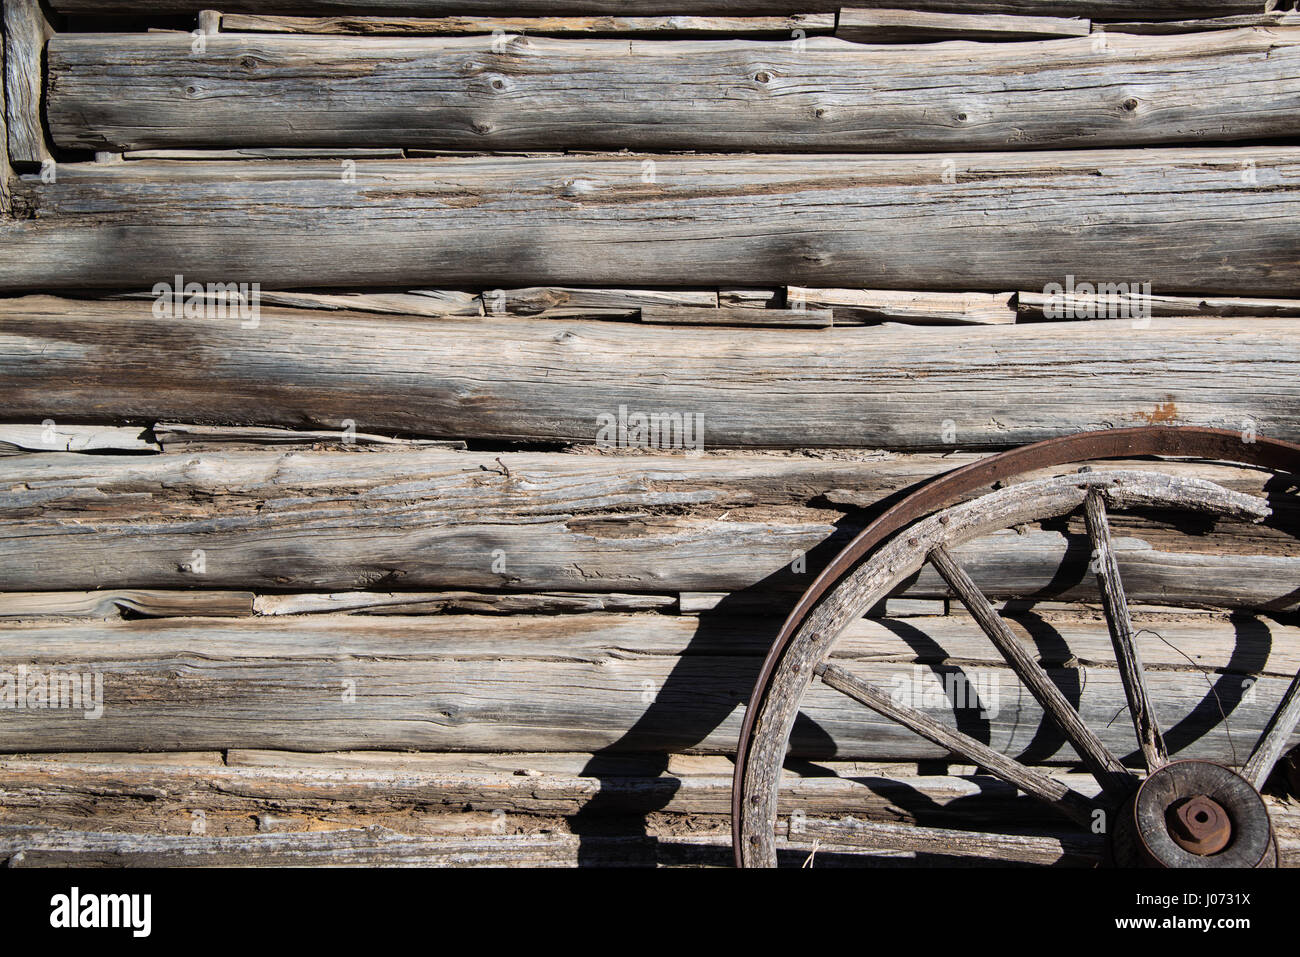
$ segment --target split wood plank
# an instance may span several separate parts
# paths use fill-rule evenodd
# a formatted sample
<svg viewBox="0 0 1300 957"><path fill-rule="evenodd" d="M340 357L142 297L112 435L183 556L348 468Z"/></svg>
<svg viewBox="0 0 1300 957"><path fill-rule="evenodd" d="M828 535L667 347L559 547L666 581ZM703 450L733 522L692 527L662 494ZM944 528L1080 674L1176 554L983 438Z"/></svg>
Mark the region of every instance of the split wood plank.
<svg viewBox="0 0 1300 957"><path fill-rule="evenodd" d="M1016 321L1016 312L1012 305L1014 294L911 292L887 290L845 289L820 289L792 286L787 289L787 303L802 303L805 308L816 310L830 309L836 324L895 322L911 324L957 325L966 324L1010 324Z"/></svg>
<svg viewBox="0 0 1300 957"><path fill-rule="evenodd" d="M34 617L49 616L119 618L124 611L148 617L215 616L246 616L254 613L254 594L247 592L204 590L113 590L109 591L54 592L0 592L0 617Z"/></svg>
<svg viewBox="0 0 1300 957"><path fill-rule="evenodd" d="M531 288L484 290L481 295L484 313L491 316L511 315L551 319L570 318L638 318L644 308L718 309L719 296L714 290L662 290L606 289L578 287L533 287Z"/></svg>
<svg viewBox="0 0 1300 957"><path fill-rule="evenodd" d="M224 14L221 27L228 32L384 35L437 35L484 34L529 35L614 34L683 36L716 34L730 37L781 34L789 36L799 30L804 35L835 32L836 15L829 13L760 17L662 16L658 17L605 16L599 17L480 17L466 16L435 18L359 16L303 17L264 15Z"/></svg>
<svg viewBox="0 0 1300 957"><path fill-rule="evenodd" d="M39 425L13 424L0 424L0 454L24 452L50 452L55 451L78 452L105 451L130 452L161 451L162 445L144 429L137 427L84 426L48 420Z"/></svg>
<svg viewBox="0 0 1300 957"><path fill-rule="evenodd" d="M640 310L640 321L653 324L738 326L775 328L786 327L827 329L835 325L832 311L821 309L765 309L720 307L711 310L677 307L646 306Z"/></svg>
<svg viewBox="0 0 1300 957"><path fill-rule="evenodd" d="M1114 294L1100 294L1019 292L1015 296L1016 309L1020 315L1035 318L1064 319L1104 319L1115 318L1132 321L1148 316L1279 317L1300 317L1300 299L1261 299L1218 297L1196 297L1152 295L1122 291Z"/></svg>
<svg viewBox="0 0 1300 957"><path fill-rule="evenodd" d="M927 12L904 9L872 9L844 8L839 14L835 35L843 39L860 42L902 42L947 39L980 40L1019 40L1087 36L1092 30L1088 19L996 14L973 15Z"/></svg>
<svg viewBox="0 0 1300 957"><path fill-rule="evenodd" d="M1298 392L1300 321L1157 319L1141 330L1124 323L1038 323L953 329L884 325L808 332L776 329L739 339L728 329L572 320L540 338L534 325L513 319L388 319L263 308L257 330L233 320L157 320L150 304L27 297L0 301L0 380L7 392L6 415L19 420L93 422L111 408L114 422L246 423L269 427L392 433L432 438L576 443L589 446L687 451L732 447L941 449L1006 447L1091 429L1155 423L1241 427L1280 439L1300 439L1300 403L1284 401ZM658 437L637 433L633 414L657 415Z"/></svg>
<svg viewBox="0 0 1300 957"><path fill-rule="evenodd" d="M248 299L256 298L256 305L278 305L298 308L373 313L389 315L409 315L439 318L452 317L477 317L483 314L482 300L477 293L449 290L415 290L410 292L321 294L317 293L264 291L259 289L248 294ZM228 304L232 309L236 306L252 306L240 292L233 301L230 293L205 291L183 294L183 303L194 306ZM154 292L121 294L118 298L156 301L160 297Z"/></svg>
<svg viewBox="0 0 1300 957"><path fill-rule="evenodd" d="M3 6L4 45L4 104L7 112L8 158L15 163L41 163L50 158L44 131L42 107L42 90L44 83L46 41L54 34L46 19L39 0L6 0Z"/></svg>
<svg viewBox="0 0 1300 957"><path fill-rule="evenodd" d="M0 263L0 289L146 288L181 273L191 282L260 282L263 288L473 288L580 283L596 286L765 286L769 284L942 290L1039 289L1072 275L1096 281L1160 281L1166 293L1288 296L1300 286L1300 191L1300 149L1282 147L904 156L657 156L655 184L643 183L643 160L634 156L566 158L485 157L356 162L356 182L344 182L337 164L296 162L64 164L54 185L24 175L12 188L19 221L0 224L7 255Z"/></svg>
<svg viewBox="0 0 1300 957"><path fill-rule="evenodd" d="M233 34L210 37L199 54L186 34L69 34L56 36L48 43L48 120L54 143L70 149L123 150L189 147L397 147L497 149L921 151L1107 147L1280 138L1300 134L1300 30L1271 28L1161 36L1106 35L1103 48L1091 37L1010 44L982 43L954 53L942 45L874 47L821 36L789 41L690 41L510 38L502 51L497 37L384 38Z"/></svg>

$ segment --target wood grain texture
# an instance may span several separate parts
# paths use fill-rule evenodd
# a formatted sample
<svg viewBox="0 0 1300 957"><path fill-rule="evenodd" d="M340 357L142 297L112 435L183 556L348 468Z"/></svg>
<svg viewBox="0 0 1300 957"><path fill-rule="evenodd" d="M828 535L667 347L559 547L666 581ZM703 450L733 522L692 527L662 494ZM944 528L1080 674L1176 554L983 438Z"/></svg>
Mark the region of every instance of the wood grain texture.
<svg viewBox="0 0 1300 957"><path fill-rule="evenodd" d="M754 15L838 11L845 0L228 0L222 4L223 12L297 14L400 12L415 15L621 14L625 15L708 14ZM910 9L968 13L1024 14L1051 16L1086 16L1112 19L1209 17L1262 12L1274 9L1277 0L907 0ZM51 0L52 7L59 12L108 14L119 13L192 13L206 8L204 0ZM901 0L854 0L853 6L861 8L897 8Z"/></svg>
<svg viewBox="0 0 1300 957"><path fill-rule="evenodd" d="M844 7L839 14L835 34L840 38L861 42L900 42L945 39L988 40L1019 40L1087 36L1092 26L1087 19L993 14L971 15L925 12L902 9L875 10Z"/></svg>
<svg viewBox="0 0 1300 957"><path fill-rule="evenodd" d="M121 151L173 147L404 147L517 150L541 149L915 151L1071 148L1223 142L1292 136L1300 131L1300 29L1271 28L1153 37L1107 34L1103 49L1093 37L1010 44L986 43L955 50L939 45L865 46L823 36L791 41L687 41L511 38L501 53L495 37L355 38L237 35L209 37L204 52L194 53L188 35L58 35L49 42L48 120L55 143L67 148Z"/></svg>
<svg viewBox="0 0 1300 957"><path fill-rule="evenodd" d="M674 16L648 17L606 16L598 17L386 17L364 16L302 17L226 14L221 19L222 30L231 32L296 33L338 35L446 35L498 33L528 35L614 34L663 36L724 35L731 37L779 34L788 37L797 30L806 35L835 32L836 16L832 13L764 17Z"/></svg>
<svg viewBox="0 0 1300 957"><path fill-rule="evenodd" d="M1017 313L1012 306L1013 294L906 292L890 290L846 289L817 289L802 287L788 287L786 294L788 303L800 303L807 309L831 309L836 324L894 322L926 325L1007 324L1015 322Z"/></svg>
<svg viewBox="0 0 1300 957"><path fill-rule="evenodd" d="M427 321L264 309L255 331L234 320L155 320L150 303L77 301L30 297L0 301L0 379L9 397L5 415L19 420L236 423L339 431L349 419L358 432L395 432L432 438L618 444L618 411L690 416L698 434L661 435L658 448L851 447L953 450L1012 446L1076 431L1153 423L1238 427L1285 440L1300 438L1300 407L1295 403L1298 321L1158 319L1142 330L1118 321L939 328L885 326L809 331L773 329L739 339L729 329L576 321L538 326L513 319Z"/></svg>
<svg viewBox="0 0 1300 957"><path fill-rule="evenodd" d="M53 33L38 0L6 0L3 6L3 22L5 38L4 57L4 102L7 118L8 152L11 161L21 163L40 163L49 158L42 118L42 95L46 41Z"/></svg>
<svg viewBox="0 0 1300 957"><path fill-rule="evenodd" d="M718 632L698 649L689 636L699 623L655 615L582 615L400 619L317 617L305 619L167 619L124 622L16 623L0 628L0 669L12 675L21 664L30 672L94 672L103 674L103 717L93 721L73 709L7 709L5 751L194 750L252 748L324 751L353 749L631 751L697 751L720 754L733 751L741 712L761 656L717 653L728 641ZM1243 675L1228 675L1212 694L1205 675L1193 669L1151 673L1151 691L1169 725L1170 750L1179 756L1231 761L1235 748L1245 754L1289 682L1285 678L1261 677L1248 697ZM942 757L945 752L830 689L813 689L800 706L809 723L795 729L795 754L904 762ZM990 648L985 661L962 667L982 689L979 710L958 709L955 720L1003 754L1030 753L1046 763L1074 760L1072 750L1044 724L1044 715ZM1123 757L1132 751L1131 729L1111 718L1123 705L1123 689L1113 667L1049 669L1110 750ZM837 666L891 691L932 672L909 663L837 658ZM690 654L672 654L654 634L689 643ZM951 723L954 709L945 700L929 713ZM1231 740L1218 713L1220 705L1228 716Z"/></svg>
<svg viewBox="0 0 1300 957"><path fill-rule="evenodd" d="M5 60L5 32L0 29L0 218L7 217L10 212L10 182L13 176L13 169L10 162L7 120L7 112L5 87L7 82L3 72L3 67Z"/></svg>
<svg viewBox="0 0 1300 957"><path fill-rule="evenodd" d="M340 163L182 163L64 164L55 185L22 176L12 190L18 221L0 224L0 289L146 288L182 272L188 281L261 282L264 288L343 286L430 288L573 284L690 287L795 285L972 291L1044 288L1071 275L1096 281L1158 281L1164 292L1286 297L1300 287L1300 190L1300 149L1251 148L892 156L793 156L657 157L655 183L643 183L644 160L635 156L548 158L480 157L398 161L356 161L356 182L345 182Z"/></svg>

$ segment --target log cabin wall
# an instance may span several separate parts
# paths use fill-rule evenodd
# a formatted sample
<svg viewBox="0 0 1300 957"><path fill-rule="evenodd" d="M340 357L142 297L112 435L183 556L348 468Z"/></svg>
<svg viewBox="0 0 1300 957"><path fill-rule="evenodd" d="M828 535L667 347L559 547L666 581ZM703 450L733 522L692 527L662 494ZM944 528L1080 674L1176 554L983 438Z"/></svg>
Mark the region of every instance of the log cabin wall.
<svg viewBox="0 0 1300 957"><path fill-rule="evenodd" d="M46 709L0 710L0 857L11 864L712 863L728 860L731 755L761 658L798 594L859 528L917 483L994 451L1080 431L1148 424L1216 426L1300 442L1300 13L1266 0L858 0L851 9L827 0L228 0L4 0L0 166L0 669L100 674L103 716ZM1255 737L1300 665L1294 540L1246 522L1193 531L1157 514L1113 516L1128 594L1164 627L1141 650L1171 709L1170 751L1225 762ZM792 741L790 794L820 814L942 826L1013 810L1051 845L1009 843L988 853L1028 861L1070 857L1045 810L826 688L810 698ZM1125 706L1091 576L1081 518L990 535L958 556L1097 727ZM852 628L836 655L876 682L961 662L1014 678L939 577L927 570ZM1006 701L982 731L992 746L1068 768L1076 756L1039 738L1042 710L1025 696ZM1257 494L1275 491L1258 470L1171 462L1167 468ZM1282 798L1275 811L1284 864L1300 862L1300 813ZM1118 721L1102 737L1119 754L1132 747Z"/></svg>

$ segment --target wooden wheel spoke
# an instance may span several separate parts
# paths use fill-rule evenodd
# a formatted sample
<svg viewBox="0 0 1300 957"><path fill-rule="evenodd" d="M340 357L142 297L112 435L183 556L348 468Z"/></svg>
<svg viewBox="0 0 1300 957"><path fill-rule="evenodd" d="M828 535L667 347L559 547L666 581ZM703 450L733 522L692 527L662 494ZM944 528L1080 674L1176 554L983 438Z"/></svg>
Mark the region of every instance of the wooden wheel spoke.
<svg viewBox="0 0 1300 957"><path fill-rule="evenodd" d="M1298 673L1285 694L1283 700L1262 733L1250 757L1242 770L1242 776L1258 790L1262 789L1273 768L1286 748L1291 736L1300 722L1300 673Z"/></svg>
<svg viewBox="0 0 1300 957"><path fill-rule="evenodd" d="M921 711L894 701L889 693L837 666L828 664L818 668L817 672L824 683L908 728L919 735L985 769L1000 779L1051 804L1066 815L1085 826L1090 825L1094 804L1088 798L1053 778L1002 754L969 736L950 728Z"/></svg>
<svg viewBox="0 0 1300 957"><path fill-rule="evenodd" d="M1137 737L1148 771L1153 772L1168 763L1167 750L1144 678L1144 670L1134 637L1130 613L1116 559L1107 516L1101 492L1094 486L1085 499L1085 517L1093 549L1094 568L1102 596L1104 609L1128 705Z"/></svg>
<svg viewBox="0 0 1300 957"><path fill-rule="evenodd" d="M1126 797L1136 789L1139 780L1104 745L1033 656L1017 638L967 573L943 546L938 546L929 554L929 560L959 598L1017 675L1075 748L1090 771L1107 794L1116 798Z"/></svg>

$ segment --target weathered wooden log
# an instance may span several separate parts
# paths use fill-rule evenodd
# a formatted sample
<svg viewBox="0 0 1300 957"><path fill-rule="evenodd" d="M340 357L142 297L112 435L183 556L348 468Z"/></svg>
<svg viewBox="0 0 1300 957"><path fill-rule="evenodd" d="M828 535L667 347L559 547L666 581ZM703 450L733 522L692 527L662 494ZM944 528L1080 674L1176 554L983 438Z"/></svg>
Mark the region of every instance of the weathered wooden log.
<svg viewBox="0 0 1300 957"><path fill-rule="evenodd" d="M329 163L134 163L63 165L55 185L25 176L14 183L13 202L20 221L0 224L0 289L96 287L149 289L181 272L188 282L260 282L264 288L340 286L439 288L567 284L698 287L796 285L972 291L1044 288L1072 276L1099 282L1160 282L1163 294L1292 295L1300 285L1300 194L1288 187L1300 176L1300 149L1253 148L899 156L795 156L657 157L654 183L644 183L644 161L636 156L553 159L482 157L397 162L355 161L355 168Z"/></svg>
<svg viewBox="0 0 1300 957"><path fill-rule="evenodd" d="M608 16L594 17L484 17L461 16L440 18L356 16L304 17L228 14L222 15L221 26L227 32L298 33L344 35L445 35L480 34L533 35L615 34L668 36L723 35L730 37L778 34L789 37L797 31L804 35L835 32L836 16L832 12L767 17L673 16L647 17Z"/></svg>
<svg viewBox="0 0 1300 957"><path fill-rule="evenodd" d="M722 816L730 814L731 769L727 758L708 756L535 753L518 755L358 752L316 754L231 750L225 766L217 755L49 754L0 757L0 826L41 825L77 829L91 824L158 833L190 833L198 810L203 813L208 833L253 833L258 815L275 814L289 831L327 818L338 824L397 824L410 810L537 816L639 817L652 813ZM992 777L950 769L949 775L920 775L916 766L820 762L805 775L789 770L781 796L783 813L798 808L810 815L855 814L868 820L965 826L1013 821L1019 824L1061 824L1058 817ZM1086 792L1096 789L1090 779L1073 774L1060 775ZM497 828L519 822L496 820Z"/></svg>
<svg viewBox="0 0 1300 957"><path fill-rule="evenodd" d="M824 37L779 42L510 39L503 54L497 37L357 38L232 35L212 36L197 54L189 36L109 34L55 36L48 45L48 120L55 143L68 148L111 150L186 147L396 146L459 149L715 149L924 151L1126 146L1286 137L1300 132L1293 104L1300 96L1300 31L1272 28L1154 37L1113 35L1013 44L983 43L956 56L942 45L868 47Z"/></svg>
<svg viewBox="0 0 1300 957"><path fill-rule="evenodd" d="M50 158L42 121L42 93L44 74L46 42L53 32L44 14L39 0L6 0L3 11L4 43L4 105L7 116L8 151L10 160L17 163L40 163Z"/></svg>
<svg viewBox="0 0 1300 957"><path fill-rule="evenodd" d="M297 750L391 749L458 750L598 750L731 752L760 656L698 653L672 655L653 648L646 636L680 620L654 614L568 617L425 619L397 624L381 619L213 619L17 624L0 629L1 688L31 687L38 676L73 675L96 682L96 693L77 704L65 696L57 707L26 707L4 707L5 751L271 748ZM928 666L843 657L841 667L961 723L1006 754L1034 753L1041 761L1073 761L1073 752L1044 722L1042 713L1004 665L989 661L961 665L963 687L951 701L939 675L956 676L957 666ZM1181 671L1152 671L1147 677L1171 754L1230 762L1239 738L1245 748L1259 734L1290 681L1230 673L1213 677L1191 668ZM905 762L943 757L943 750L820 685L803 700L807 724L795 728L794 754ZM1114 719L1125 698L1115 670L1094 666L1049 669L1114 754L1133 756L1132 730Z"/></svg>
<svg viewBox="0 0 1300 957"><path fill-rule="evenodd" d="M1085 36L1091 32L1090 20L1079 18L1059 18L997 14L983 14L973 15L926 12L902 9L869 9L847 8L840 11L835 32L839 38L861 42L900 42L945 39L988 40L1020 40Z"/></svg>
<svg viewBox="0 0 1300 957"><path fill-rule="evenodd" d="M0 74L0 218L8 216L10 212L10 181L13 176L13 169L10 162L7 123L7 101L5 91L7 80ZM5 33L0 29L0 73L2 75L5 53Z"/></svg>
<svg viewBox="0 0 1300 957"><path fill-rule="evenodd" d="M1296 320L1158 319L1142 330L1120 322L942 328L867 326L812 332L774 329L738 340L729 329L572 321L539 337L537 326L512 319L391 320L264 308L255 331L234 320L156 319L149 303L77 301L30 297L0 301L0 379L7 392L6 416L30 421L115 422L192 421L379 433L391 431L430 438L562 442L609 447L688 451L727 447L852 447L941 449L1013 446L1075 431L1151 423L1229 426L1293 441L1300 436L1300 403L1283 401L1300 389L1295 371L1300 325ZM381 381L387 401L369 401Z"/></svg>
<svg viewBox="0 0 1300 957"><path fill-rule="evenodd" d="M377 12L428 15L620 14L625 15L716 14L751 15L838 11L846 0L226 0L219 6L227 12L274 14L373 13ZM1276 6L1276 0L906 0L909 9L968 13L1027 14L1049 16L1085 16L1097 18L1158 19L1219 16L1270 11ZM196 13L210 5L213 0L49 0L58 12L98 14L137 13ZM852 0L855 8L895 8L902 5L902 0Z"/></svg>
<svg viewBox="0 0 1300 957"><path fill-rule="evenodd" d="M9 590L109 588L221 588L264 591L478 589L635 592L801 590L858 524L830 503L836 500L867 507L971 458L964 456L850 460L467 454L433 449L382 454L235 452L138 457L46 455L11 456L0 465L0 587ZM1149 523L1120 525L1124 530L1120 558L1140 600L1155 603L1216 601L1260 607L1285 599L1294 570L1293 541L1284 530L1237 524L1188 555L1188 536ZM996 536L959 551L989 593L1095 600L1077 527L1069 539L1058 532ZM1258 494L1268 473L1162 463L1161 469L1203 476ZM928 569L907 586L915 596L944 597L947 586Z"/></svg>

